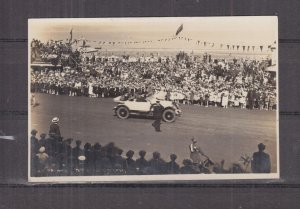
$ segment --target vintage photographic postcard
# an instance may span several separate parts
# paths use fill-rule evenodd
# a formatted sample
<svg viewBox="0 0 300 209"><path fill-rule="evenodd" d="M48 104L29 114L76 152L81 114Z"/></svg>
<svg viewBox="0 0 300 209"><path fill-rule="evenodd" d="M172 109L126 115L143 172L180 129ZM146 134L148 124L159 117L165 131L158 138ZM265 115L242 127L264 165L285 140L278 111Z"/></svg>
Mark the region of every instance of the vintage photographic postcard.
<svg viewBox="0 0 300 209"><path fill-rule="evenodd" d="M205 180L266 179L279 179L278 66L278 24L277 17L262 17L207 17L163 18L114 18L80 19L29 19L28 24L28 73L29 141L28 172L29 182L151 182Z"/></svg>

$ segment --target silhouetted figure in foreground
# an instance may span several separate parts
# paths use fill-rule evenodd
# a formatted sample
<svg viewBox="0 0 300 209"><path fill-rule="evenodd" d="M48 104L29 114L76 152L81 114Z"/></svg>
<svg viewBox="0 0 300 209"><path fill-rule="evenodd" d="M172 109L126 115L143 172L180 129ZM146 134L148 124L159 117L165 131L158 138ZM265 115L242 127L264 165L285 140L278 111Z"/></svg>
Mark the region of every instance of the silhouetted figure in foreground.
<svg viewBox="0 0 300 209"><path fill-rule="evenodd" d="M81 148L81 143L83 143L79 140L76 140L76 145L73 149L72 147L72 155L73 163L75 167L78 166L79 161L78 157L82 155L83 154L83 150Z"/></svg>
<svg viewBox="0 0 300 209"><path fill-rule="evenodd" d="M253 153L253 159L251 164L252 172L255 173L270 173L271 171L271 165L270 158L268 154L264 152L266 146L262 143L258 144L258 152Z"/></svg>
<svg viewBox="0 0 300 209"><path fill-rule="evenodd" d="M35 154L38 152L39 148L39 142L36 136L36 135L38 132L37 130L33 129L31 132L31 139L30 137L31 141L31 151L34 155Z"/></svg>
<svg viewBox="0 0 300 209"><path fill-rule="evenodd" d="M166 169L164 168L166 168L166 164L164 160L160 158L160 153L158 152L153 152L153 158L149 161L150 169L149 167L150 171L150 174L164 174Z"/></svg>
<svg viewBox="0 0 300 209"><path fill-rule="evenodd" d="M130 150L126 153L126 155L127 157L125 161L125 166L124 166L127 172L127 174L135 174L136 172L136 163L132 158L134 154L134 151Z"/></svg>
<svg viewBox="0 0 300 209"><path fill-rule="evenodd" d="M146 151L142 150L139 152L140 158L136 160L136 164L138 172L138 174L146 174L147 171L146 171L149 165L149 162L145 159Z"/></svg>
<svg viewBox="0 0 300 209"><path fill-rule="evenodd" d="M175 154L171 154L170 157L171 161L166 164L167 169L167 173L170 174L178 174L180 169L179 170L179 166L176 162L177 156Z"/></svg>
<svg viewBox="0 0 300 209"><path fill-rule="evenodd" d="M195 168L195 166L194 166L192 161L188 159L184 159L186 160L183 160L183 164L184 166L180 168L180 173L183 174L195 174L199 173Z"/></svg>

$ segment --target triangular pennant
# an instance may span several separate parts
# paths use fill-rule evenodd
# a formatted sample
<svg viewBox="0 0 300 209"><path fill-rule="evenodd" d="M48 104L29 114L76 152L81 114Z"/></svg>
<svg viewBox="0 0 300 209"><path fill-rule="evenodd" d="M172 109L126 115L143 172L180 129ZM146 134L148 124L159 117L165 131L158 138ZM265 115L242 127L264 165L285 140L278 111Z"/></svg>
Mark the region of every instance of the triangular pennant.
<svg viewBox="0 0 300 209"><path fill-rule="evenodd" d="M252 46L252 50L254 51L255 50L255 46Z"/></svg>
<svg viewBox="0 0 300 209"><path fill-rule="evenodd" d="M264 46L260 46L260 49L262 53L263 47Z"/></svg>
<svg viewBox="0 0 300 209"><path fill-rule="evenodd" d="M233 50L235 49L235 45L232 46Z"/></svg>
<svg viewBox="0 0 300 209"><path fill-rule="evenodd" d="M239 49L239 45L237 45L237 52Z"/></svg>
<svg viewBox="0 0 300 209"><path fill-rule="evenodd" d="M245 51L245 46L241 46L243 47L243 51Z"/></svg>
<svg viewBox="0 0 300 209"><path fill-rule="evenodd" d="M227 45L227 46L228 51L230 46L228 45Z"/></svg>
<svg viewBox="0 0 300 209"><path fill-rule="evenodd" d="M250 47L249 45L247 48L247 51L249 51Z"/></svg>

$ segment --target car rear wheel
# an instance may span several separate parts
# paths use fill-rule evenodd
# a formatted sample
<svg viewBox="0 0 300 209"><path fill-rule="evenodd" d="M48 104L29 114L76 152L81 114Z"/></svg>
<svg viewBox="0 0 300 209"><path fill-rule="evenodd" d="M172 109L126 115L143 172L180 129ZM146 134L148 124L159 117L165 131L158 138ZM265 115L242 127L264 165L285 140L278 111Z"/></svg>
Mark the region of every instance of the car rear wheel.
<svg viewBox="0 0 300 209"><path fill-rule="evenodd" d="M127 108L123 106L119 107L116 111L117 117L121 119L127 119L129 116L129 112L128 108Z"/></svg>
<svg viewBox="0 0 300 209"><path fill-rule="evenodd" d="M172 109L168 109L164 111L163 114L163 119L165 122L169 122L170 123L175 121L176 117L175 111L171 110Z"/></svg>

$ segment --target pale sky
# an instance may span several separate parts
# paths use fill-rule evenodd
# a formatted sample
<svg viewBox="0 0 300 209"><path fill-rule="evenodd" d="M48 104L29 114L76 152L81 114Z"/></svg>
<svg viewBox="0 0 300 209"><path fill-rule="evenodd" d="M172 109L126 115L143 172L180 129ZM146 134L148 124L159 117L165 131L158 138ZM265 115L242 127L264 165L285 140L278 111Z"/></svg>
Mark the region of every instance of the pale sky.
<svg viewBox="0 0 300 209"><path fill-rule="evenodd" d="M278 34L277 17L264 17L199 17L177 18L115 18L81 19L30 19L28 31L29 35L29 41L33 38L39 39L44 42L51 40L67 40L70 36L70 31L73 27L73 39L78 39L82 37L87 40L94 41L98 43L86 43L95 47L111 47L123 49L132 47L133 48L197 48L196 41L215 43L218 47L221 44L228 45L240 45L240 50L242 45L249 46L256 46L257 49L261 44L265 47L274 43L278 38ZM148 41L151 40L154 42L150 43L142 43L128 46L116 44L115 46L104 45L98 44L99 41L112 42L139 41ZM175 32L182 23L183 25L183 31L177 36L185 37L193 40L189 42L182 40L177 40L162 42L156 41L159 39L171 38L175 37Z"/></svg>

